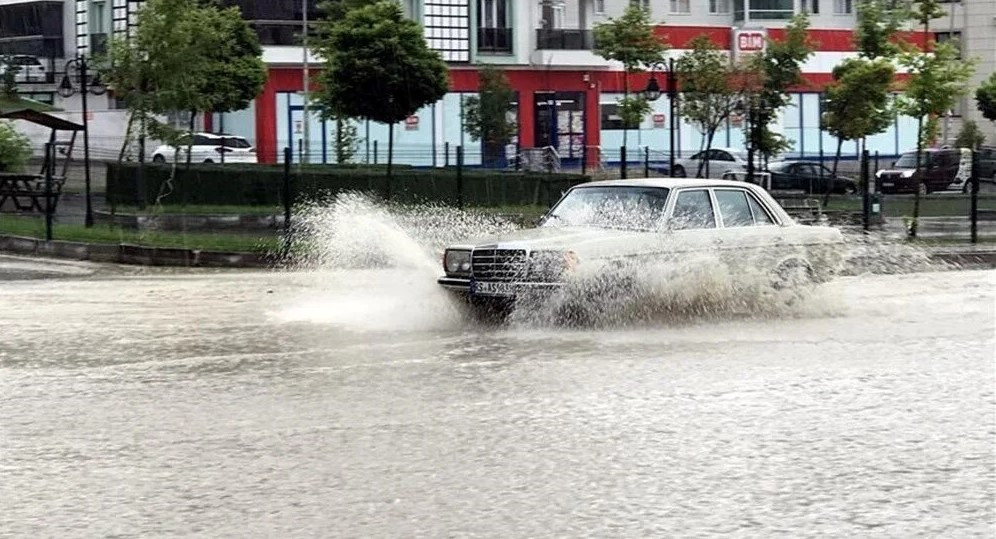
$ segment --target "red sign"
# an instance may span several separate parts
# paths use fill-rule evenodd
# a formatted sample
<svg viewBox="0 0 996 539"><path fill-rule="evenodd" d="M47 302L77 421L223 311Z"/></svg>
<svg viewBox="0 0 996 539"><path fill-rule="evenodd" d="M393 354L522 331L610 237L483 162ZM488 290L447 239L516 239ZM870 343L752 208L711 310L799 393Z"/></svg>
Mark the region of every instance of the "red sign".
<svg viewBox="0 0 996 539"><path fill-rule="evenodd" d="M766 36L764 32L756 31L741 31L737 37L737 47L740 52L758 52L764 50Z"/></svg>
<svg viewBox="0 0 996 539"><path fill-rule="evenodd" d="M653 124L654 128L664 128L666 124L666 118L665 114L656 113L652 115Z"/></svg>
<svg viewBox="0 0 996 539"><path fill-rule="evenodd" d="M408 116L405 120L405 126L406 130L417 130L419 125L419 117L415 115L411 115L413 116Z"/></svg>

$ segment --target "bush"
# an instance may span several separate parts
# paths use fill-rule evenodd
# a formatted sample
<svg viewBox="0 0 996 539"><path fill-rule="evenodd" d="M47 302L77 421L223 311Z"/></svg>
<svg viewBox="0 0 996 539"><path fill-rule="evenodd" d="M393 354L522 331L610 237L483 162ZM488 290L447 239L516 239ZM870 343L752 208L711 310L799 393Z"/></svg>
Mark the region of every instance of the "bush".
<svg viewBox="0 0 996 539"><path fill-rule="evenodd" d="M178 168L172 185L166 183L170 175L170 165L144 165L144 191L139 189L138 165L134 163L116 163L108 166L106 191L109 203L127 205L153 204L162 195L161 203L166 204L267 206L283 204L283 167L279 165L204 164ZM345 191L356 191L370 193L386 199L404 202L435 202L453 204L458 200L458 175L455 168L396 168L389 183L383 167L313 165L304 167L299 174L295 166L291 173L292 203L325 199ZM582 175L503 172L479 169L463 169L462 192L464 204L472 206L551 205L567 188L586 180Z"/></svg>
<svg viewBox="0 0 996 539"><path fill-rule="evenodd" d="M16 130L12 123L4 121L0 121L0 172L20 172L27 163L31 155L31 145L30 141L27 137Z"/></svg>

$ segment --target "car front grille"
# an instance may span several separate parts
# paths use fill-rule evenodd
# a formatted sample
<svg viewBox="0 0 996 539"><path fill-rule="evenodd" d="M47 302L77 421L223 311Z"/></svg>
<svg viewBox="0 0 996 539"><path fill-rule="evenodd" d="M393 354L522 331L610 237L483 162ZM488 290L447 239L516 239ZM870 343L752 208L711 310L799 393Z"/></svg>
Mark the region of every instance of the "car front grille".
<svg viewBox="0 0 996 539"><path fill-rule="evenodd" d="M472 254L472 273L475 280L509 282L524 279L527 267L527 256L525 250L498 249L475 249Z"/></svg>

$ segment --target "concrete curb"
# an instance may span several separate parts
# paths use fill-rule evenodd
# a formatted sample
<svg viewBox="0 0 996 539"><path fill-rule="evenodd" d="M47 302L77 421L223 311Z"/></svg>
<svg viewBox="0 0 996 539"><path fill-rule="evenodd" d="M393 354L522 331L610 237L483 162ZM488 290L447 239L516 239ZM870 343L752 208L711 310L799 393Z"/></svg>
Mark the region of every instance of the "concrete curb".
<svg viewBox="0 0 996 539"><path fill-rule="evenodd" d="M35 238L16 236L0 235L0 251L12 254L42 256L79 260L137 265L192 267L237 268L269 268L275 266L274 262L263 255L248 253L219 252L172 248L146 247L127 244L96 244L62 241L47 241Z"/></svg>

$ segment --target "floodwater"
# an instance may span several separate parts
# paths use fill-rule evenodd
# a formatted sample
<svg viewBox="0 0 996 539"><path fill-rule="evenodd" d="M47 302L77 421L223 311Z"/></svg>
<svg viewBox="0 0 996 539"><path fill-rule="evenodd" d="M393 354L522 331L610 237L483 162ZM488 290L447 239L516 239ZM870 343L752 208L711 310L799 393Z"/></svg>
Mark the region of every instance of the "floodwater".
<svg viewBox="0 0 996 539"><path fill-rule="evenodd" d="M996 337L996 270L935 271L889 246L851 245L852 273L803 295L780 297L734 279L750 273L705 260L658 279L636 318L612 318L575 330L517 311L505 327L477 325L435 285L439 248L455 237L508 230L508 224L427 209L398 214L356 198L318 209L303 229L319 246L306 269L267 272L166 270L0 257L0 537L634 537L779 536L992 537L996 532Z"/></svg>
<svg viewBox="0 0 996 539"><path fill-rule="evenodd" d="M0 260L8 278L0 286L0 533L11 537L268 536L293 537L600 537L792 536L993 537L996 414L993 364L995 271L962 271L845 277L822 287L818 307L794 315L575 330L550 327L483 327L472 325L418 274L397 269L355 269L278 273L149 271L9 258Z"/></svg>

